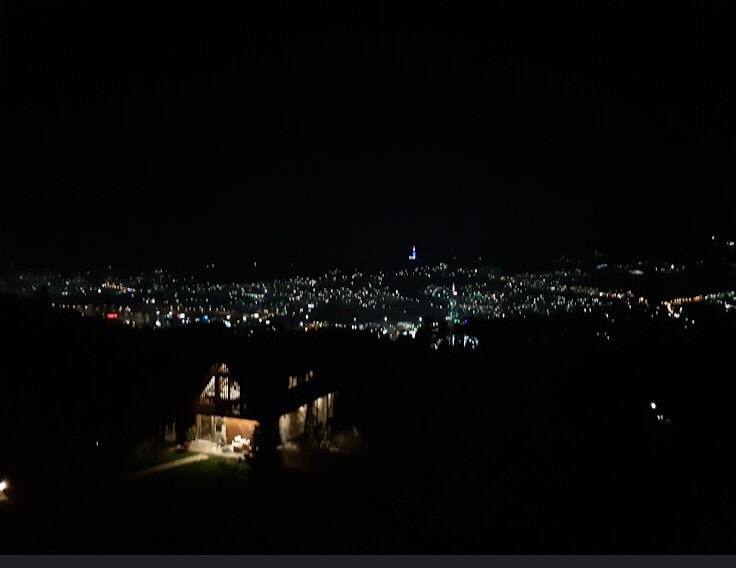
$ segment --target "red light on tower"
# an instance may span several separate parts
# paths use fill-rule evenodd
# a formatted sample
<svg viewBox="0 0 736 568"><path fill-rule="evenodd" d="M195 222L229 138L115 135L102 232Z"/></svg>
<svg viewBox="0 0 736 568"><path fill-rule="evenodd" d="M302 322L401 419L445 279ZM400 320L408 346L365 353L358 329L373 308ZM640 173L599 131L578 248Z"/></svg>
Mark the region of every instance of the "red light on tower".
<svg viewBox="0 0 736 568"><path fill-rule="evenodd" d="M118 318L118 314L116 313L108 313L107 315L106 313L106 318L110 320L116 319Z"/></svg>

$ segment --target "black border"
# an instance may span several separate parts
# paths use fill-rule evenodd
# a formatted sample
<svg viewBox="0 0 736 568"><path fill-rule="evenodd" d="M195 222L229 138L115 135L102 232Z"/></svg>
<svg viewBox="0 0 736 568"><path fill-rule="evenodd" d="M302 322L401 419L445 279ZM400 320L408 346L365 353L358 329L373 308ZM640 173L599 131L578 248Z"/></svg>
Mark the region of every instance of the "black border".
<svg viewBox="0 0 736 568"><path fill-rule="evenodd" d="M454 568L501 567L525 568L529 566L558 566L562 567L591 566L665 566L669 567L686 566L733 566L736 562L736 556L718 555L540 555L371 555L256 555L248 556L226 555L54 555L7 555L0 557L2 568L48 566L90 567L125 566L167 568L200 568L205 564L210 566L227 563L245 567L261 566L269 568L301 568L305 565L316 568L371 567L390 568L397 567L426 568L450 566Z"/></svg>

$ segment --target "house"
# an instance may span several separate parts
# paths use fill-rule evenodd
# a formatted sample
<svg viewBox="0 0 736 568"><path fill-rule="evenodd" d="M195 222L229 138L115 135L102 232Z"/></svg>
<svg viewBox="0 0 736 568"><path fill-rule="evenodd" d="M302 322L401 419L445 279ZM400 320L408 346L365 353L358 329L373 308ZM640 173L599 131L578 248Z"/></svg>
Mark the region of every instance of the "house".
<svg viewBox="0 0 736 568"><path fill-rule="evenodd" d="M252 448L259 442L267 449L274 450L278 447L314 447L329 448L332 440L332 425L337 393L326 383L320 382L312 369L284 376L250 377L247 382L238 378L225 363L218 362L210 367L207 378L195 404L195 418L196 440L210 442L219 447L229 446L235 449L242 445Z"/></svg>
<svg viewBox="0 0 736 568"><path fill-rule="evenodd" d="M195 405L196 418L195 422L197 439L210 441L222 445L231 444L235 441L250 445L259 426L259 421L248 415L247 401L239 380L232 376L227 365L223 363L216 363L209 369L209 377Z"/></svg>

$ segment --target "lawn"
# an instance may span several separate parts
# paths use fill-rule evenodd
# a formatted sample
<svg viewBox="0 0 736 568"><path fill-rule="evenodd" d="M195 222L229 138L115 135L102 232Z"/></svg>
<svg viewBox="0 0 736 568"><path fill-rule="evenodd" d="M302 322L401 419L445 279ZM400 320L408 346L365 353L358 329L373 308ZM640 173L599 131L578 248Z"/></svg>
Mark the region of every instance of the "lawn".
<svg viewBox="0 0 736 568"><path fill-rule="evenodd" d="M208 495L221 493L228 494L235 490L243 490L247 487L251 471L249 465L236 460L212 456L205 460L189 463L182 466L153 473L143 478L130 481L127 490L137 493L155 493L156 499L162 501L179 498L183 492L190 494L196 494L201 491L206 491ZM180 459L198 455L192 452L187 454L175 453L176 458ZM173 460L163 460L157 463L165 463Z"/></svg>
<svg viewBox="0 0 736 568"><path fill-rule="evenodd" d="M161 464L181 459L190 455L184 452L178 452L175 444L157 447L149 443L144 443L121 455L118 466L121 472L128 473L152 467Z"/></svg>

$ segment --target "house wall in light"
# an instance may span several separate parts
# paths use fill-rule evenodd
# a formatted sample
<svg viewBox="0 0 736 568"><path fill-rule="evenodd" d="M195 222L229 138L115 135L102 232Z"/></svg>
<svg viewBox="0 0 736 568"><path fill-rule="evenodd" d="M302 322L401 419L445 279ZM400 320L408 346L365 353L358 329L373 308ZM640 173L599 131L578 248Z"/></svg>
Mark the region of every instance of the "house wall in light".
<svg viewBox="0 0 736 568"><path fill-rule="evenodd" d="M256 420L201 414L196 414L197 439L208 440L218 443L224 443L228 444L232 443L235 437L239 435L243 438L252 440L255 428L260 424Z"/></svg>
<svg viewBox="0 0 736 568"><path fill-rule="evenodd" d="M335 392L317 398L311 402L303 405L291 412L285 414L279 417L279 436L282 443L294 440L304 435L308 417L311 418L311 423L317 427L323 429L328 427L334 412L334 408Z"/></svg>

